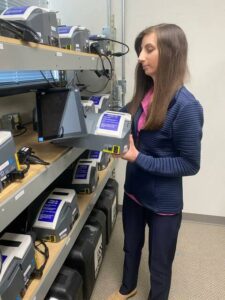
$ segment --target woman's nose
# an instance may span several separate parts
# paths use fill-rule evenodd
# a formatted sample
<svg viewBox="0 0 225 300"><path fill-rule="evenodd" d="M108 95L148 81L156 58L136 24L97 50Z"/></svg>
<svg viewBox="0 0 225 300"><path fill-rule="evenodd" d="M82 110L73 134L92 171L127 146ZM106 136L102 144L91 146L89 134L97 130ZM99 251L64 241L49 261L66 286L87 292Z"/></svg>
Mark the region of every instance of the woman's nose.
<svg viewBox="0 0 225 300"><path fill-rule="evenodd" d="M138 57L138 61L141 62L145 61L144 60L144 56L143 51L141 51Z"/></svg>

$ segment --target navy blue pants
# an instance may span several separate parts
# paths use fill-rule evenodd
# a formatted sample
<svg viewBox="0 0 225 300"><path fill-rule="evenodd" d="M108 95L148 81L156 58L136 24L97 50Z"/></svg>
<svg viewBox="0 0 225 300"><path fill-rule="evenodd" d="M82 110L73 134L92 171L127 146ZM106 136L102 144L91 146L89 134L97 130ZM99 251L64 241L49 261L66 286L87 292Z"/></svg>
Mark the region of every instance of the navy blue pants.
<svg viewBox="0 0 225 300"><path fill-rule="evenodd" d="M125 256L124 261L123 278L120 290L120 294L127 294L137 287L137 283L139 266L141 257L141 254L145 239L145 227L147 223L149 227L149 259L150 281L150 285L151 287L148 300L167 300L169 295L172 272L172 265L176 249L177 239L182 217L182 213L171 216L163 216L156 214L150 210L145 208L129 198L127 195L124 195L123 210L124 245L124 250Z"/></svg>

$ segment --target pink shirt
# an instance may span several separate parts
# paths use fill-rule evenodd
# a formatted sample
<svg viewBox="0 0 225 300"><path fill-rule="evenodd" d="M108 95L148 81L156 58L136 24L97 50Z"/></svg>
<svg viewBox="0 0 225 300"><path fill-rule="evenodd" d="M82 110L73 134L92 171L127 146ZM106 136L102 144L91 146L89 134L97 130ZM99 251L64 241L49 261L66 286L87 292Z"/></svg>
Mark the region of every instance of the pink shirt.
<svg viewBox="0 0 225 300"><path fill-rule="evenodd" d="M138 132L140 132L140 130L144 127L148 114L148 109L152 101L153 95L153 89L150 89L146 94L143 99L141 103L143 110L143 111L138 121Z"/></svg>

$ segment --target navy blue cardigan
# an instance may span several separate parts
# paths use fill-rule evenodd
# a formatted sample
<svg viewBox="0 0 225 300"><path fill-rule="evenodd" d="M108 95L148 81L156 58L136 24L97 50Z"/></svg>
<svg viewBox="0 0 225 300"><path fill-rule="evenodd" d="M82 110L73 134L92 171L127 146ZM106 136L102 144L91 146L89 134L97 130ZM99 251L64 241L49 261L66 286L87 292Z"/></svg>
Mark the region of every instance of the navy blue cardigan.
<svg viewBox="0 0 225 300"><path fill-rule="evenodd" d="M165 121L163 126L160 130L152 131L142 129L137 137L137 126L138 120L142 112L142 108L140 107L134 117L132 127L132 132L135 145L140 152L135 162L127 162L125 185L124 186L126 192L134 195L141 203L145 207L157 213L177 213L181 211L183 207L183 198L182 177L185 176L195 175L200 169L200 158L203 118L203 110L201 105L185 87L182 87L176 94L169 106Z"/></svg>

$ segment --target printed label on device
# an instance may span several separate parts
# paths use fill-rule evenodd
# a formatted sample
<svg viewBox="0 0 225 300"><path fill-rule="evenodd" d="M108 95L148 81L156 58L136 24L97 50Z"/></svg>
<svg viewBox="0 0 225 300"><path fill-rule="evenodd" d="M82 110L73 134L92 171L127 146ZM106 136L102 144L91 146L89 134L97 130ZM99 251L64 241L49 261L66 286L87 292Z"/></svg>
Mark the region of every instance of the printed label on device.
<svg viewBox="0 0 225 300"><path fill-rule="evenodd" d="M100 101L101 97L102 96L93 96L89 99L91 99L95 105L98 105Z"/></svg>
<svg viewBox="0 0 225 300"><path fill-rule="evenodd" d="M64 27L59 27L58 30L59 35L60 34L64 34L69 33L72 27L73 26L62 26Z"/></svg>
<svg viewBox="0 0 225 300"><path fill-rule="evenodd" d="M28 8L28 6L25 6L21 7L13 7L8 9L4 14L5 15L17 15L22 14L20 15L24 14L24 13Z"/></svg>
<svg viewBox="0 0 225 300"><path fill-rule="evenodd" d="M3 264L7 257L6 255L2 255L2 264Z"/></svg>
<svg viewBox="0 0 225 300"><path fill-rule="evenodd" d="M39 216L38 221L49 222L53 223L55 215L60 204L62 200L58 199L53 199L49 198L44 205Z"/></svg>
<svg viewBox="0 0 225 300"><path fill-rule="evenodd" d="M92 159L98 159L100 154L100 151L96 151L92 150L91 152L90 150L90 156L88 156Z"/></svg>
<svg viewBox="0 0 225 300"><path fill-rule="evenodd" d="M89 165L78 165L75 176L75 179L87 179L88 169L89 169Z"/></svg>

